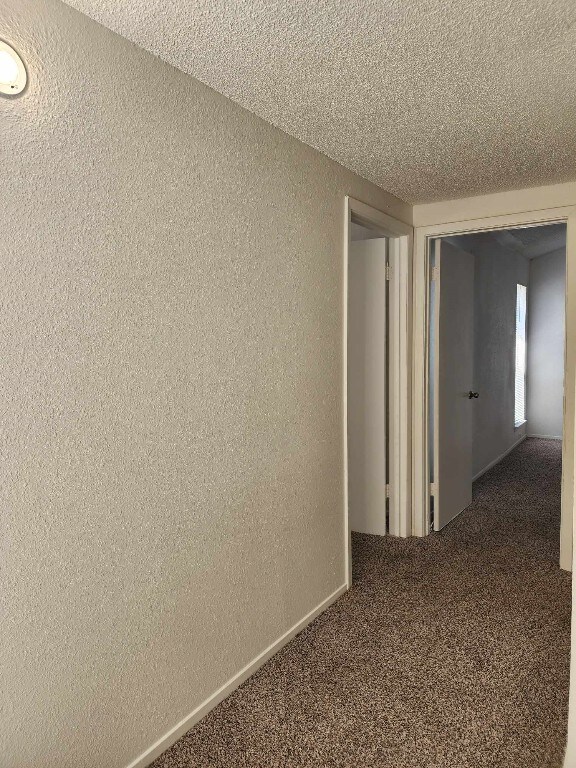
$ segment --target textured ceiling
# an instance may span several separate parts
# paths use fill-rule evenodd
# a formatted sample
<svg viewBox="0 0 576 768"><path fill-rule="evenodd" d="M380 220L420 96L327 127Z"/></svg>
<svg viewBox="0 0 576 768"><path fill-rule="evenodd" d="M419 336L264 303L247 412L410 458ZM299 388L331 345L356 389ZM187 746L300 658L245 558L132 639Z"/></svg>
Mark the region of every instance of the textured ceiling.
<svg viewBox="0 0 576 768"><path fill-rule="evenodd" d="M425 202L576 179L576 3L572 0L358 0L318 0L308 3L297 0L128 0L69 0L69 4L190 74L270 122L408 202Z"/></svg>
<svg viewBox="0 0 576 768"><path fill-rule="evenodd" d="M446 239L465 250L475 253L487 247L491 248L498 247L502 248L506 251L519 253L529 259L536 258L566 247L566 224L549 225L482 232L469 235L463 235Z"/></svg>

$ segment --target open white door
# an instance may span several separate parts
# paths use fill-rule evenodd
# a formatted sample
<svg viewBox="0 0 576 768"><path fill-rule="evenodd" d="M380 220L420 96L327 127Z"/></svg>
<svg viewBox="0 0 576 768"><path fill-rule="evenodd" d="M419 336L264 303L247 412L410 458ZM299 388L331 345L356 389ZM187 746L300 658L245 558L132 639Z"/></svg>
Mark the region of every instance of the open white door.
<svg viewBox="0 0 576 768"><path fill-rule="evenodd" d="M379 535L386 535L387 433L386 343L387 337L387 238L350 242L348 270L348 495L350 530Z"/></svg>
<svg viewBox="0 0 576 768"><path fill-rule="evenodd" d="M434 377L434 530L440 530L472 502L472 449L473 411L477 395L473 392L474 314L474 256L444 241L436 240L433 244L435 248L435 318L433 359Z"/></svg>

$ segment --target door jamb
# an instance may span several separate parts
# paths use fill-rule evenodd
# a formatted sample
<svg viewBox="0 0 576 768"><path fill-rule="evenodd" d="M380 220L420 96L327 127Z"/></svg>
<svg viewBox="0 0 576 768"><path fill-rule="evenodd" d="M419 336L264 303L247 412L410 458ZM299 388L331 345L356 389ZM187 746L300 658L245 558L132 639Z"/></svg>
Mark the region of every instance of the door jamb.
<svg viewBox="0 0 576 768"><path fill-rule="evenodd" d="M411 371L411 351L410 347L412 279L411 260L413 237L413 227L347 195L344 208L343 318L343 432L344 496L344 532L346 581L348 589L352 584L351 531L349 524L348 493L348 422L347 398L348 286L349 233L351 219L370 226L389 239L390 287L389 308L389 433L390 534L405 537L411 535L412 514L411 509L412 476L411 471L411 412L410 393Z"/></svg>
<svg viewBox="0 0 576 768"><path fill-rule="evenodd" d="M412 456L413 478L412 490L413 508L413 535L424 536L429 533L430 519L430 495L428 441L429 420L428 383L429 342L428 325L429 299L430 241L435 238L499 229L557 223L567 223L566 254L566 290L564 386L562 509L560 544L560 568L572 570L573 525L576 517L574 483L576 382L576 206L559 207L424 226L415 228L413 268L414 285L413 320L413 413Z"/></svg>

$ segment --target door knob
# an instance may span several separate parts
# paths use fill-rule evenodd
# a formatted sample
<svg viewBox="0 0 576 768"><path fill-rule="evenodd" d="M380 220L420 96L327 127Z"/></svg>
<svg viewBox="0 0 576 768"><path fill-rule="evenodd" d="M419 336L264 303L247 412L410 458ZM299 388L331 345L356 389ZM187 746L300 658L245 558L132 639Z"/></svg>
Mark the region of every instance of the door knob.
<svg viewBox="0 0 576 768"><path fill-rule="evenodd" d="M477 392L469 391L468 394L469 399L475 399L479 398L479 393Z"/></svg>

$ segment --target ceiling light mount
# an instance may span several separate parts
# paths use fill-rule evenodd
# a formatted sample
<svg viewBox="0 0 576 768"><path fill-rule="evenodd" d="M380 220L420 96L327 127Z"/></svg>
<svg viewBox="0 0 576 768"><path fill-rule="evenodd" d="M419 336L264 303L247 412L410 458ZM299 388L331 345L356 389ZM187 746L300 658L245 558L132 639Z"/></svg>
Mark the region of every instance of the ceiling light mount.
<svg viewBox="0 0 576 768"><path fill-rule="evenodd" d="M11 96L20 94L26 86L27 80L27 72L23 61L17 52L9 44L0 39L0 95Z"/></svg>

